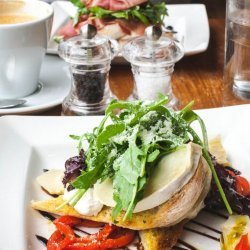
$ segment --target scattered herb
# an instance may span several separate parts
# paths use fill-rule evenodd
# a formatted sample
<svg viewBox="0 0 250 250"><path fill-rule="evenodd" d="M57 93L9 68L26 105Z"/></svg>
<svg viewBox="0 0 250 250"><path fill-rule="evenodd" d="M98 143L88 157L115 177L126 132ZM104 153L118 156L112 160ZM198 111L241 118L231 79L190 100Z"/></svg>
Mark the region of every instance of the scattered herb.
<svg viewBox="0 0 250 250"><path fill-rule="evenodd" d="M143 191L152 171L156 168L157 164L161 157L177 150L190 141L201 145L203 149L203 156L207 161L212 171L215 183L229 213L232 212L213 165L207 148L207 136L204 124L200 117L191 110L192 102L179 113L175 112L165 106L168 100L166 96L160 95L158 102L145 102L141 101L129 102L113 100L106 110L106 114L99 127L94 129L92 133L85 134L80 137L74 137L74 139L79 139L79 146L82 140L87 140L89 144L88 150L86 152L86 162L87 168L82 171L80 175L71 183L75 188L79 189L79 194L83 194L85 190L91 187L99 180L103 181L108 178L112 178L114 191L113 198L116 204L113 210L113 218L114 222L118 215L122 210L126 211L124 220L132 218L132 213L136 205L143 197ZM195 121L199 121L203 136L203 142L190 125ZM119 114L114 113L118 110L120 110ZM106 124L109 119L109 125Z"/></svg>

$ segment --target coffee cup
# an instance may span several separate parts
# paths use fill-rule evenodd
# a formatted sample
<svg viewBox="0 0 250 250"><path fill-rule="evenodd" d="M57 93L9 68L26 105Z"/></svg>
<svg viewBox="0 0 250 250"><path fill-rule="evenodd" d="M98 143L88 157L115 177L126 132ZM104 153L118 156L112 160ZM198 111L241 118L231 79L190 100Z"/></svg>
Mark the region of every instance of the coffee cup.
<svg viewBox="0 0 250 250"><path fill-rule="evenodd" d="M46 50L48 41L50 37L50 33L52 24L53 8L47 3L37 0L0 0L0 100L3 99L18 98L27 96L36 91L39 83L39 76L42 63Z"/></svg>

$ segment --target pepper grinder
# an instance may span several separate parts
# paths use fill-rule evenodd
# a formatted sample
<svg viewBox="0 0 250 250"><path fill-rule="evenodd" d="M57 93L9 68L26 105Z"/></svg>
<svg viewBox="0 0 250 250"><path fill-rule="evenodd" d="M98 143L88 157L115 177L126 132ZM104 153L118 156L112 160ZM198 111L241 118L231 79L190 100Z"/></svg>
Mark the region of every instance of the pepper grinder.
<svg viewBox="0 0 250 250"><path fill-rule="evenodd" d="M181 59L184 54L182 45L177 41L162 34L162 29L158 26L150 26L145 29L145 33L143 37L138 37L132 40L125 45L122 52L125 59L131 63L134 80L134 89L132 95L132 99L151 100L156 100L160 94L168 95L169 99L168 106L175 108L177 108L178 101L172 92L171 82L171 78L174 68L175 63Z"/></svg>
<svg viewBox="0 0 250 250"><path fill-rule="evenodd" d="M107 105L110 101L111 93L109 87L108 77L110 68L111 61L118 52L118 45L116 41L103 36L98 35L96 27L87 23L86 25L82 26L80 30L80 35L74 37L60 43L58 48L60 57L64 59L69 65L71 77L71 88L70 92L63 102L62 107L62 115L98 115L103 114Z"/></svg>

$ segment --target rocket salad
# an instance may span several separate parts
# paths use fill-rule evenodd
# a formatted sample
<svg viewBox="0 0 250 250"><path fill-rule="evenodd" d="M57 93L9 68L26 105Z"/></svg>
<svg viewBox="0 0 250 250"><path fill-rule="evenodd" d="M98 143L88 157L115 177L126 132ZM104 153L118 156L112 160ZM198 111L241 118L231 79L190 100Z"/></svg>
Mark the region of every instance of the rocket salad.
<svg viewBox="0 0 250 250"><path fill-rule="evenodd" d="M218 178L208 151L208 147L206 130L202 119L194 112L191 109L193 103L191 103L178 113L175 112L165 106L168 100L166 96L160 95L158 102L147 102L139 101L129 102L113 100L107 108L105 115L99 126L94 129L91 133L86 133L80 136L71 135L72 138L78 141L78 145L79 153L82 149L82 143L85 139L88 143L88 148L85 154L85 161L86 165L79 176L71 182L71 185L78 190L70 200L71 204L76 204L83 194L98 181L103 181L108 178L112 179L114 192L113 198L116 203L112 215L114 221L122 210L126 211L123 220L131 219L133 211L136 205L143 197L143 192L152 173L156 168L159 161L162 157L181 148L185 144L191 141L201 146L203 155L210 167L213 175L214 181L219 191L221 197L230 215L232 211ZM203 141L192 128L191 124L196 121L199 122L203 137Z"/></svg>

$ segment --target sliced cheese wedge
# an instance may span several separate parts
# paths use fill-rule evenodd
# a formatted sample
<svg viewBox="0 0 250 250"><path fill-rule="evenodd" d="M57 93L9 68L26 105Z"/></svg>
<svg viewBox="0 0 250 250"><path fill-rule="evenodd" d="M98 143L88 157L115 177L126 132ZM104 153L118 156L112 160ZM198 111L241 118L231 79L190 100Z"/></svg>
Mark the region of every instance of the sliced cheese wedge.
<svg viewBox="0 0 250 250"><path fill-rule="evenodd" d="M195 172L197 168L200 158L202 154L202 150L200 146L193 143L187 144L181 149L162 158L149 180L144 193L144 198L138 202L134 210L134 214L135 213L151 209L162 204L168 200L184 186L191 179ZM109 179L101 183L97 182L94 186L94 194L97 199L103 204L107 206L113 207L115 206L115 202L112 197L113 197L113 190L112 181Z"/></svg>
<svg viewBox="0 0 250 250"><path fill-rule="evenodd" d="M54 194L59 195L64 193L64 187L62 182L64 175L64 171L62 170L56 169L52 169L48 171L37 177L37 179L36 179L40 186L42 186L45 190L51 194Z"/></svg>

